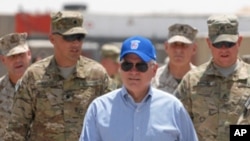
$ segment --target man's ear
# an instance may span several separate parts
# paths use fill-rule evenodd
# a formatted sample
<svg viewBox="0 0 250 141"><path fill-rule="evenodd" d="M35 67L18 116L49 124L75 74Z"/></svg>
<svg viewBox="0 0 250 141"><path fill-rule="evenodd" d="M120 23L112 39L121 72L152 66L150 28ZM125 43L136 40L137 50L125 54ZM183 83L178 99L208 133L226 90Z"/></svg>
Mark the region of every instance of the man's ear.
<svg viewBox="0 0 250 141"><path fill-rule="evenodd" d="M158 64L157 63L153 65L153 71L155 75L156 73L158 68Z"/></svg>
<svg viewBox="0 0 250 141"><path fill-rule="evenodd" d="M165 41L164 44L165 51L168 55L168 47L169 45L167 41Z"/></svg>
<svg viewBox="0 0 250 141"><path fill-rule="evenodd" d="M208 47L211 48L212 46L212 42L211 41L207 36L206 40Z"/></svg>
<svg viewBox="0 0 250 141"><path fill-rule="evenodd" d="M193 55L196 54L197 50L197 43L193 43Z"/></svg>
<svg viewBox="0 0 250 141"><path fill-rule="evenodd" d="M54 44L54 36L51 34L49 34L49 39L52 44Z"/></svg>
<svg viewBox="0 0 250 141"><path fill-rule="evenodd" d="M240 35L237 42L238 46L237 45L238 49L241 45L241 44L243 37L241 36Z"/></svg>

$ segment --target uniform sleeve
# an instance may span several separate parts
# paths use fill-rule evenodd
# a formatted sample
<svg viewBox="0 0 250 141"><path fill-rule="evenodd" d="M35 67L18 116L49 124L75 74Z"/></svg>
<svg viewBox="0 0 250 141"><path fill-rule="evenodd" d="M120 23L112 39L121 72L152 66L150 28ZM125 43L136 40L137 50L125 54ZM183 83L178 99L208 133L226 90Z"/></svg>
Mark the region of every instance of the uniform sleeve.
<svg viewBox="0 0 250 141"><path fill-rule="evenodd" d="M4 139L6 141L25 141L28 136L33 116L32 112L34 108L33 106L33 102L32 98L30 94L31 93L29 87L28 87L31 83L32 85L32 80L29 80L29 77L26 72L23 78L20 82L16 88L12 110L12 113L7 127L5 132Z"/></svg>
<svg viewBox="0 0 250 141"><path fill-rule="evenodd" d="M85 117L83 122L83 126L80 137L79 141L101 141L101 138L99 134L96 122L96 108L95 103L94 105L95 99L89 106L89 107L85 115Z"/></svg>

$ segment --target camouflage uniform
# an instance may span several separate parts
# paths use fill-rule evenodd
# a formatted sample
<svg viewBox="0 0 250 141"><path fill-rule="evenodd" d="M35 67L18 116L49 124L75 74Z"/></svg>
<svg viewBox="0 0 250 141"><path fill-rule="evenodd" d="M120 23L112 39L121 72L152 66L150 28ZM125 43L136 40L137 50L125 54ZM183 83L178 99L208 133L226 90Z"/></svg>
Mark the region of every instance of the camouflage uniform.
<svg viewBox="0 0 250 141"><path fill-rule="evenodd" d="M240 61L240 66L236 72L227 77L222 76L215 68L212 62L207 63L200 66L196 69L190 70L185 77L184 75L183 81L178 88L177 97L180 98L183 103L187 109L193 121L198 134L201 141L229 141L229 124L243 123L250 124L250 82L250 66L241 60ZM239 118L241 115L243 118L241 121Z"/></svg>
<svg viewBox="0 0 250 141"><path fill-rule="evenodd" d="M4 140L3 139L2 137L6 127L7 127L9 118L10 118L13 101L15 88L15 84L12 83L9 76L10 74L8 73L6 74L0 78L0 125L0 141ZM4 56L10 56L29 51L29 49L27 43L26 44L27 33L11 33L1 37L0 42L0 46L1 54Z"/></svg>
<svg viewBox="0 0 250 141"><path fill-rule="evenodd" d="M75 65L74 71L67 77L62 76L59 68L56 62L55 56L50 56L31 65L27 70L18 84L13 106L12 115L8 125L7 131L4 137L5 141L77 141L79 138L85 113L89 104L93 99L114 89L115 87L102 66L97 62L91 59L81 56L79 58ZM59 12L56 14L52 14L52 32L69 35L74 34L86 34L86 31L82 27L82 20L80 12Z"/></svg>
<svg viewBox="0 0 250 141"><path fill-rule="evenodd" d="M174 94L173 93L177 87L179 83L177 81L170 73L168 67L169 60L168 60L165 65L164 65L157 69L156 75L155 76L152 80L152 86L154 87L170 93L170 94ZM190 64L190 66L192 69L197 67L192 64Z"/></svg>
<svg viewBox="0 0 250 141"><path fill-rule="evenodd" d="M164 65L157 69L157 71L155 76L152 80L151 83L153 87L157 88L170 93L173 94L179 83L173 76L169 71L169 64L170 58L168 57L165 62L165 65ZM170 43L179 42L187 44L193 44L197 33L198 31L197 29L189 25L185 24L172 24L168 29L168 37L167 42ZM190 63L190 65L191 69L197 67Z"/></svg>
<svg viewBox="0 0 250 141"><path fill-rule="evenodd" d="M8 75L5 75L0 78L0 122L0 141L2 140L3 135L4 131L8 124L8 119L10 118L11 110L13 102L14 92L15 88L14 87L10 81Z"/></svg>
<svg viewBox="0 0 250 141"><path fill-rule="evenodd" d="M68 79L64 79L60 74L59 70L56 65L55 60L52 56L44 60L30 66L23 78L16 95L14 104L13 113L8 130L13 132L8 135L16 138L9 138L10 141L17 140L24 140L28 138L27 136L29 132L30 134L29 140L44 141L70 141L78 139L82 128L82 122L87 108L90 102L96 97L112 90L109 86L109 81L104 69L101 65L92 60L82 57L78 61L75 72ZM32 126L29 124L32 123Z"/></svg>
<svg viewBox="0 0 250 141"><path fill-rule="evenodd" d="M192 119L198 135L200 141L229 141L230 134L229 133L229 125L236 124L250 124L250 65L246 63L238 57L237 67L231 75L225 77L215 66L212 59L206 63L200 66L195 69L190 70L184 77L182 81L178 87L176 92L176 96L181 100L187 109ZM215 25L209 27L209 37L212 42L227 40L235 40L234 35L238 34L237 26L235 17L226 17L228 16L220 17L214 19L208 20L210 22ZM227 37L233 35L231 39ZM230 30L223 30L227 28ZM215 35L214 33L220 33Z"/></svg>
<svg viewBox="0 0 250 141"><path fill-rule="evenodd" d="M120 61L119 60L120 48L118 46L111 44L104 44L101 49L101 58L109 58L116 63L119 64ZM117 73L114 73L116 74L109 76L113 79L119 89L122 85L122 81L119 73L117 69ZM110 67L112 66L107 66Z"/></svg>

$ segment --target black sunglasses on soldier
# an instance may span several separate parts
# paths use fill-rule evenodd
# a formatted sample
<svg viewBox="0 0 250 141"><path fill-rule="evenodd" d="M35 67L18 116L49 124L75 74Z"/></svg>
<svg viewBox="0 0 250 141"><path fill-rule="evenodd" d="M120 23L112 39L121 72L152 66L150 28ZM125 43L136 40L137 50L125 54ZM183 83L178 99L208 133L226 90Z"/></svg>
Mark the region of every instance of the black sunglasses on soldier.
<svg viewBox="0 0 250 141"><path fill-rule="evenodd" d="M121 69L126 72L129 71L135 66L136 69L140 72L146 72L148 69L148 64L145 62L141 62L134 64L130 62L126 61L125 61L121 63Z"/></svg>
<svg viewBox="0 0 250 141"><path fill-rule="evenodd" d="M62 36L62 38L66 41L71 42L76 40L80 42L84 40L85 36L85 34L77 34L67 35L63 35L59 33L55 33L53 34L57 34L61 36Z"/></svg>
<svg viewBox="0 0 250 141"><path fill-rule="evenodd" d="M223 47L227 48L231 48L235 46L237 44L233 42L222 41L224 42L220 42L212 44L213 46L214 47L219 49Z"/></svg>
<svg viewBox="0 0 250 141"><path fill-rule="evenodd" d="M80 42L84 40L85 36L84 34L75 34L71 35L64 35L62 36L65 41L71 42L76 40Z"/></svg>

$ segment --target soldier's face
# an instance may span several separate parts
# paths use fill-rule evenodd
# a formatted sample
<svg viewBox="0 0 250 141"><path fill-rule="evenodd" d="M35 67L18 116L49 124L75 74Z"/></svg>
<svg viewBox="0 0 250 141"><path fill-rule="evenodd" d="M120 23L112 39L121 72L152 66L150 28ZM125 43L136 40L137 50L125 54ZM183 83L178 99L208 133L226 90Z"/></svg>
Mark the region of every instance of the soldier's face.
<svg viewBox="0 0 250 141"><path fill-rule="evenodd" d="M31 58L31 52L29 51L27 52L18 54L9 56L4 56L0 57L3 59L1 59L4 65L8 71L9 74L11 75L15 75L21 77L30 64Z"/></svg>
<svg viewBox="0 0 250 141"><path fill-rule="evenodd" d="M51 42L54 46L54 51L56 59L58 64L63 67L66 66L70 66L75 65L80 56L82 52L82 48L83 40L77 40L79 39L73 40L65 40L65 38L61 35L57 34L53 34L50 36L50 40Z"/></svg>
<svg viewBox="0 0 250 141"><path fill-rule="evenodd" d="M100 62L106 70L109 75L111 76L117 73L118 73L119 66L118 62L117 62L110 58L102 58Z"/></svg>
<svg viewBox="0 0 250 141"><path fill-rule="evenodd" d="M170 62L176 65L181 66L186 65L190 63L193 55L195 54L196 50L196 44L187 44L180 42L176 42L172 43L165 43L165 48L168 55L170 59Z"/></svg>
<svg viewBox="0 0 250 141"><path fill-rule="evenodd" d="M208 38L207 41L213 57L213 62L217 65L221 67L229 67L233 65L236 61L238 57L238 53L240 45L242 38L243 37L239 37L238 41L232 46L228 47L227 48L226 44L224 45L223 45L219 48L212 44L210 40Z"/></svg>

